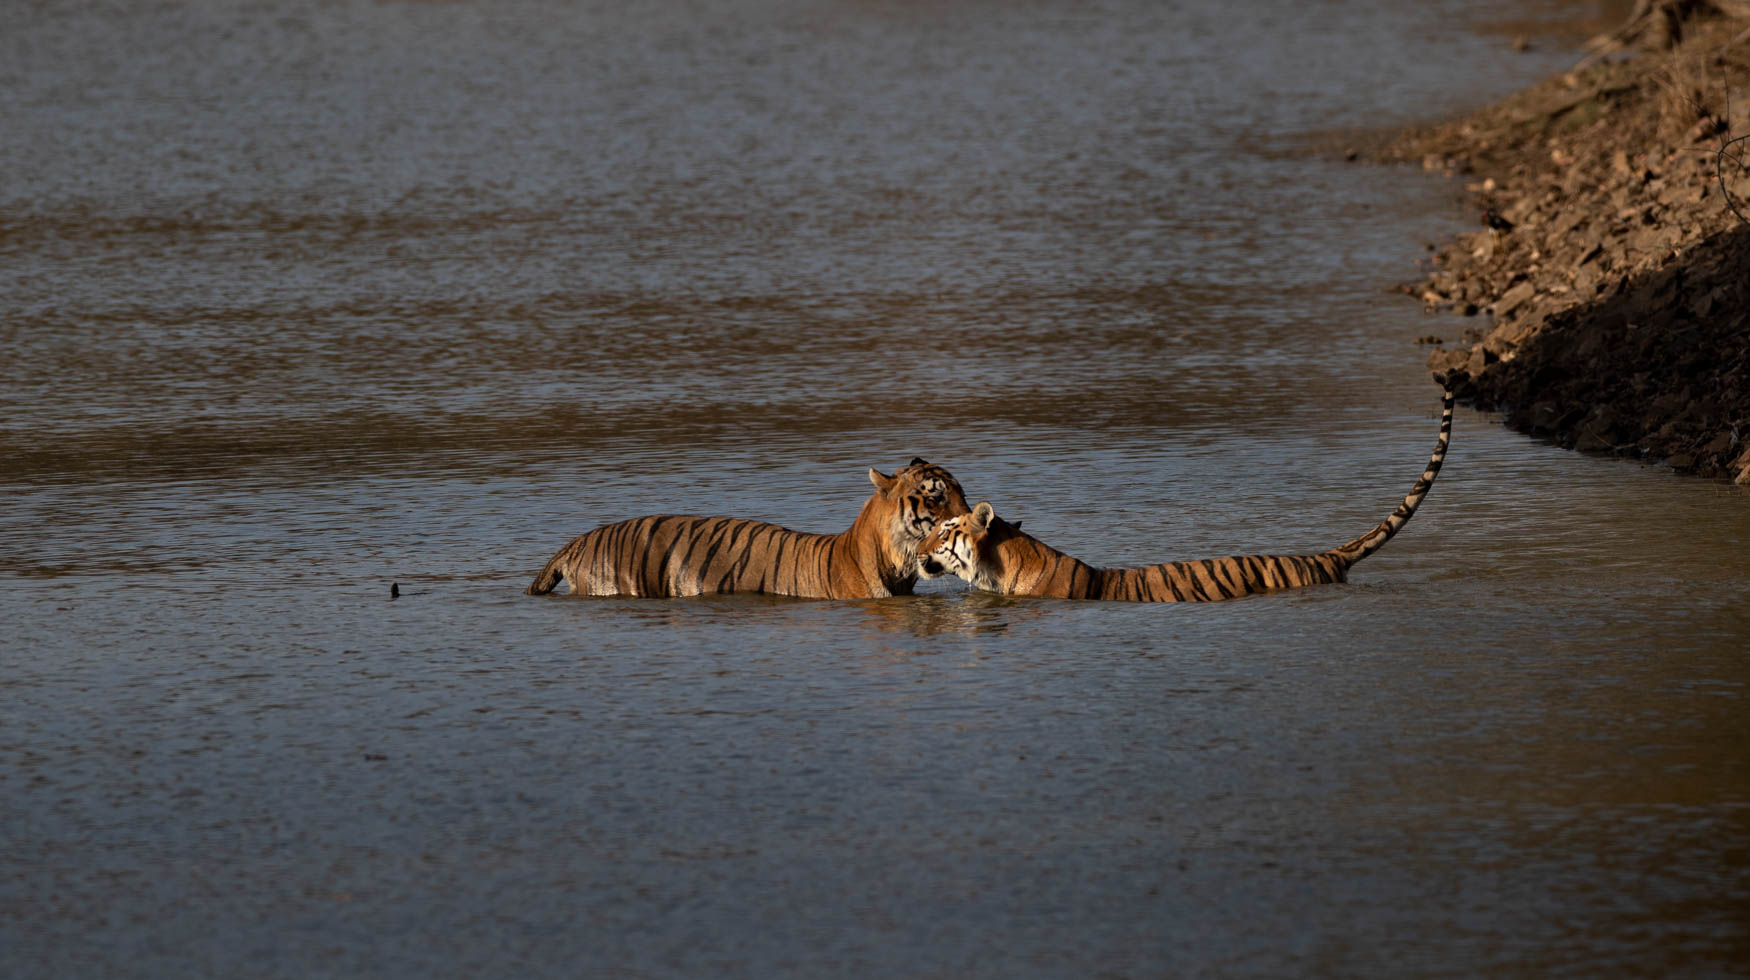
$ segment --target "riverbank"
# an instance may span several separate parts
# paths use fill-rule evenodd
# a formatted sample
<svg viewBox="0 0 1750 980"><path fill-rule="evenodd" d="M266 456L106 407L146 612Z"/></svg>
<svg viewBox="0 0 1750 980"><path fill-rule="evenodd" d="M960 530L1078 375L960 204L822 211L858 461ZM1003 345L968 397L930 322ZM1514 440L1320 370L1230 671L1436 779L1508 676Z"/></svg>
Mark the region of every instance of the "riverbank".
<svg viewBox="0 0 1750 980"><path fill-rule="evenodd" d="M1750 484L1750 18L1715 17L1683 22L1681 42L1661 50L1600 58L1477 113L1396 136L1378 155L1388 162L1413 162L1464 182L1479 216L1478 228L1432 251L1427 279L1404 287L1433 316L1423 341L1434 345L1428 369L1450 376L1462 399L1482 409L1500 410L1509 426L1572 448L1659 461L1680 471Z"/></svg>

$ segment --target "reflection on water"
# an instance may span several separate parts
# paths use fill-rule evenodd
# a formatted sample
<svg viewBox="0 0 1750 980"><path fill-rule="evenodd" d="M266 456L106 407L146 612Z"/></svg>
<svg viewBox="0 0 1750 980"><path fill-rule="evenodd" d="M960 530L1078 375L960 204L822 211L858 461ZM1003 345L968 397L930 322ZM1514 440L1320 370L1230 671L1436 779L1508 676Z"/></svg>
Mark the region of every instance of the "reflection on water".
<svg viewBox="0 0 1750 980"><path fill-rule="evenodd" d="M773 624L811 629L822 611L808 608L812 603L779 596L740 594L688 597L687 601L652 602L622 597L576 596L558 593L546 601L581 604L582 609L566 610L565 615L578 617L594 629L616 628L682 628L727 626L753 618ZM1014 609L1014 600L991 594L955 592L893 598L833 602L833 622L891 634L921 638L999 633L1048 609Z"/></svg>
<svg viewBox="0 0 1750 980"><path fill-rule="evenodd" d="M1002 634L1051 613L1051 606L1017 606L1016 600L991 594L963 592L955 589L904 597L836 602L804 602L784 597L748 594L706 595L673 602L651 602L621 597L599 597L556 594L547 600L565 607L558 616L590 630L630 629L727 629L753 618L771 629L819 633L822 642L835 643L838 629L867 631L866 644L880 656L935 656L935 647L911 645L909 641L957 637L973 638Z"/></svg>
<svg viewBox="0 0 1750 980"><path fill-rule="evenodd" d="M1530 444L1477 415L1459 417L1447 466L1417 519L1346 585L1200 607L1010 600L926 582L915 597L840 603L737 596L672 601L529 599L520 590L553 549L587 528L652 512L722 513L826 532L846 527L869 491L864 472L924 455L1055 546L1105 564L1330 547L1378 522L1423 468L1439 409L1410 340L1428 329L1384 292L1419 244L1451 228L1440 184L1281 152L1320 132L1425 115L1569 64L1554 45L1527 57L1453 27L1491 5L910 4L124 4L81 0L14 9L0 38L0 495L0 788L0 921L8 975L979 975L1733 973L1750 950L1750 711L1745 711L1750 504L1740 491Z"/></svg>
<svg viewBox="0 0 1750 980"><path fill-rule="evenodd" d="M914 596L903 602L865 602L869 626L882 632L905 634L921 639L949 636L977 637L1003 633L1011 629L1027 625L1028 621L1042 614L1042 610L1017 609L1004 597L987 594L954 593ZM919 655L932 655L934 650L923 649L916 651Z"/></svg>

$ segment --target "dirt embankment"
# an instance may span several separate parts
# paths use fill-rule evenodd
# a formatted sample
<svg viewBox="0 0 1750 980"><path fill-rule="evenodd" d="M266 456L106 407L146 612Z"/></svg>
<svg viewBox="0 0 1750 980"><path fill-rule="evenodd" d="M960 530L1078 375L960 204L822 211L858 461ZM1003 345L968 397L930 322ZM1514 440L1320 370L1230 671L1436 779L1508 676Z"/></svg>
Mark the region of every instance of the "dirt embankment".
<svg viewBox="0 0 1750 980"><path fill-rule="evenodd" d="M1573 448L1664 461L1678 470L1750 484L1750 9L1729 17L1715 4L1658 0L1643 7L1620 38L1660 48L1599 59L1474 115L1398 137L1383 155L1463 178L1479 209L1479 228L1431 254L1427 281L1404 287L1430 311L1477 319L1431 321L1429 369L1452 377L1461 397L1481 408L1501 410L1509 425Z"/></svg>

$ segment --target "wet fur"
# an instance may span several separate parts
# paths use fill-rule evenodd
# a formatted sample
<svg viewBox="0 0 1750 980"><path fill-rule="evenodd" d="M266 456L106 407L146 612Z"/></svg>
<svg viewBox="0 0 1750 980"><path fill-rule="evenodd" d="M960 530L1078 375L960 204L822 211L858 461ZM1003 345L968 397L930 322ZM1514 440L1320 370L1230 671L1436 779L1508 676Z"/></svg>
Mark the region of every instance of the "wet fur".
<svg viewBox="0 0 1750 980"><path fill-rule="evenodd" d="M916 546L939 521L968 511L963 491L948 471L917 458L890 477L870 468L869 477L876 488L849 529L839 534L802 533L765 522L721 517L653 515L599 527L572 540L548 561L526 591L530 594L547 594L565 580L573 594L663 597L735 592L749 592L818 598L868 598L910 593L917 578Z"/></svg>
<svg viewBox="0 0 1750 980"><path fill-rule="evenodd" d="M1442 465L1449 444L1454 401L1451 391L1444 392L1439 440L1426 469L1402 503L1386 519L1366 533L1338 547L1313 555L1250 555L1165 563L1139 568L1101 569L1058 551L998 517L988 502L981 502L965 516L947 519L918 547L923 577L956 574L979 589L1012 595L1150 602L1215 601L1263 592L1345 581L1349 568L1384 545L1409 521L1427 494Z"/></svg>

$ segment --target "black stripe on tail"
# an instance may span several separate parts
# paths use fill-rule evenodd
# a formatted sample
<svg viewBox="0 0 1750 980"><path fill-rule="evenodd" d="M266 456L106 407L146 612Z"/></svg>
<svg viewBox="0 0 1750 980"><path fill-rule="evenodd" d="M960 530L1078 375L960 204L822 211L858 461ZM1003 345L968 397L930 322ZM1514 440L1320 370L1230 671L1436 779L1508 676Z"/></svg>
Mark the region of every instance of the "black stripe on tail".
<svg viewBox="0 0 1750 980"><path fill-rule="evenodd" d="M551 593L565 577L560 569L561 560L570 549L564 548L554 555L538 574L526 590L526 594L533 595L543 595Z"/></svg>
<svg viewBox="0 0 1750 980"><path fill-rule="evenodd" d="M1392 513L1378 525L1359 537L1328 552L1350 566L1374 553L1395 535L1411 518L1427 495L1442 465L1449 445L1455 398L1452 390L1448 388L1443 393L1442 417L1437 445L1431 456L1427 467L1410 492Z"/></svg>

